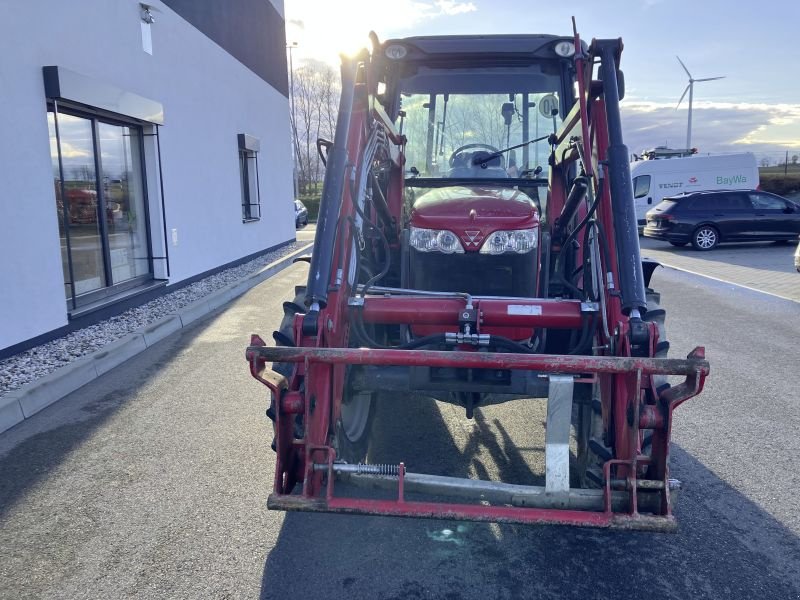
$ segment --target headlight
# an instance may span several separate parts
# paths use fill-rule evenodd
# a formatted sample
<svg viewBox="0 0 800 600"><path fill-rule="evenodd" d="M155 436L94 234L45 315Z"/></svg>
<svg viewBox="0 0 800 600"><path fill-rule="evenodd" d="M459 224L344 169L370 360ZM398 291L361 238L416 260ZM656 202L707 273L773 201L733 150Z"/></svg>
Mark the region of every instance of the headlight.
<svg viewBox="0 0 800 600"><path fill-rule="evenodd" d="M393 44L385 48L385 56L390 59L394 60L398 60L404 58L407 54L407 50L405 46L398 44Z"/></svg>
<svg viewBox="0 0 800 600"><path fill-rule="evenodd" d="M463 247L457 237L453 232L446 230L437 230L411 227L410 234L410 245L418 251L427 252L440 252L448 254L455 253L464 253Z"/></svg>
<svg viewBox="0 0 800 600"><path fill-rule="evenodd" d="M526 229L523 230L497 231L488 236L481 248L480 253L485 254L496 255L508 253L514 253L521 254L529 252L537 246L538 240L537 229Z"/></svg>
<svg viewBox="0 0 800 600"><path fill-rule="evenodd" d="M555 53L559 56L566 58L573 56L575 52L575 47L574 42L563 40L565 41L560 41L555 44L554 49Z"/></svg>

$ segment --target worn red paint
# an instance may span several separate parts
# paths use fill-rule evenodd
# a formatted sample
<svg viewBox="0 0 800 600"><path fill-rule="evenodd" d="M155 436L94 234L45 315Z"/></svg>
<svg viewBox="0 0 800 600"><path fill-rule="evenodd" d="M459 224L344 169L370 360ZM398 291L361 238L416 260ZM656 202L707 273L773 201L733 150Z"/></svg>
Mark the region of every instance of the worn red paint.
<svg viewBox="0 0 800 600"><path fill-rule="evenodd" d="M577 373L629 374L638 370L646 374L680 375L705 377L709 371L709 363L703 359L694 358L680 359L664 359L640 357L583 356L498 353L487 353L464 351L407 350L351 348L299 348L250 346L247 351L252 360L263 360L275 362L296 362L307 361L311 363L340 364L453 367L471 368L535 370L550 373Z"/></svg>

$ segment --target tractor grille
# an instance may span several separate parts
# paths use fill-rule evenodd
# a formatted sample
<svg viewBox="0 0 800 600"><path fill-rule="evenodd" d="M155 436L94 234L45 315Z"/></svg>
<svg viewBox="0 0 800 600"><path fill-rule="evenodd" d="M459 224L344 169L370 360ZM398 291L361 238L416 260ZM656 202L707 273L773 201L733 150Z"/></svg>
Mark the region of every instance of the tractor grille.
<svg viewBox="0 0 800 600"><path fill-rule="evenodd" d="M444 254L433 252L421 252L410 248L410 268L409 283L411 288L424 290L464 292L477 296L496 296L535 297L537 276L536 261L537 255L535 251L523 255L509 254L494 256L471 252L463 254Z"/></svg>

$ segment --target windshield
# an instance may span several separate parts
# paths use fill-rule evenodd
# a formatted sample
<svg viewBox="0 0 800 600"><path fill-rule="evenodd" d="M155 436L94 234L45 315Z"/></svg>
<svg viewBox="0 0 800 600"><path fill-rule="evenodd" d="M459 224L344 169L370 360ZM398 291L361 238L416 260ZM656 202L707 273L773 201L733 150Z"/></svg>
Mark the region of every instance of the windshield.
<svg viewBox="0 0 800 600"><path fill-rule="evenodd" d="M403 132L408 140L406 151L406 170L412 174L416 170L421 177L444 178L526 178L547 176L549 147L546 140L522 145L526 141L547 136L560 126L562 113L558 92L554 90L539 93L473 94L438 93L434 94L402 94L402 109L405 113ZM534 174L537 167L542 169Z"/></svg>

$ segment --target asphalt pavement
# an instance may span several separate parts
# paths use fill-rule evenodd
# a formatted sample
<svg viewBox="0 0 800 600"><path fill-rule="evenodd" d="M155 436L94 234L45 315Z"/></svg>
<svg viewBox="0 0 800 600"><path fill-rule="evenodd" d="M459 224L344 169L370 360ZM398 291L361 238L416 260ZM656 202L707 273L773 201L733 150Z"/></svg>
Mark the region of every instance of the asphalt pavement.
<svg viewBox="0 0 800 600"><path fill-rule="evenodd" d="M722 244L710 251L696 251L689 245L682 247L674 247L666 242L640 237L642 255L671 266L708 277L757 290L795 301L800 303L800 276L795 269L793 257L797 243L753 242Z"/></svg>
<svg viewBox="0 0 800 600"><path fill-rule="evenodd" d="M250 332L260 332L266 340L279 323L282 303L304 279L303 265L294 265L236 299L226 310L192 324L9 431L0 440L0 598L447 598L452 600L478 598L800 598L800 503L797 496L800 416L796 343L800 336L800 305L670 269L658 269L652 282L662 291L673 357L685 355L696 345L705 345L713 369L704 392L678 409L673 432L672 473L685 484L676 510L680 531L674 535L444 521L271 512L265 505L274 474L264 388L249 377L243 355ZM541 478L543 405L534 401L481 408L472 422L457 408L428 401L401 398L380 405L376 421L375 460L404 460L410 469L535 482Z"/></svg>

